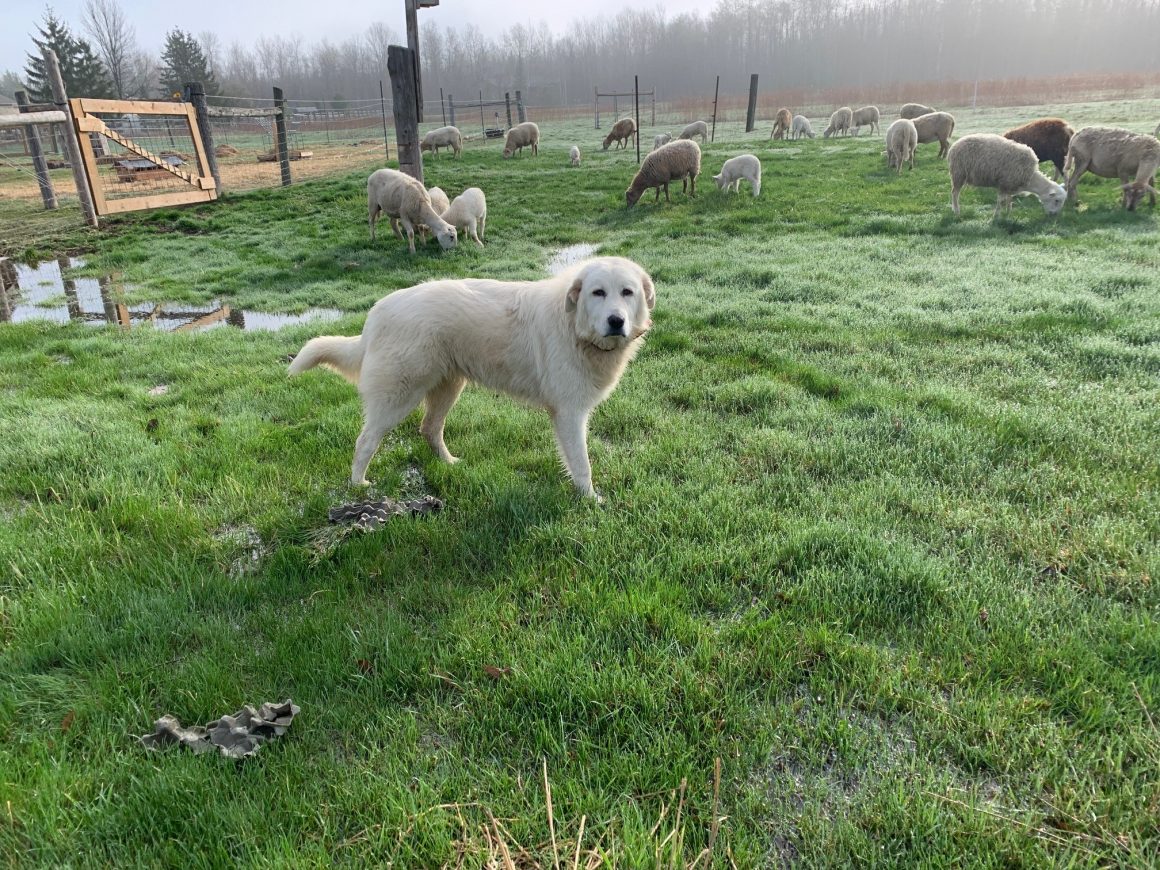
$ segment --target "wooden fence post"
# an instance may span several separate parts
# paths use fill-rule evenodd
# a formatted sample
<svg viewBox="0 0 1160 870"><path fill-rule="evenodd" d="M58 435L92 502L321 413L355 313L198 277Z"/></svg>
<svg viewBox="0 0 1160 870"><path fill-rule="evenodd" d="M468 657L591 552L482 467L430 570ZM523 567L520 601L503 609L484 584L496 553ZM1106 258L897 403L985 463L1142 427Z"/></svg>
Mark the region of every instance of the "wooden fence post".
<svg viewBox="0 0 1160 870"><path fill-rule="evenodd" d="M753 132L755 125L755 116L758 86L758 73L752 73L751 77L745 132Z"/></svg>
<svg viewBox="0 0 1160 870"><path fill-rule="evenodd" d="M513 126L512 121L511 101L510 96L510 92L505 92L505 100L506 110L507 126L509 130Z"/></svg>
<svg viewBox="0 0 1160 870"><path fill-rule="evenodd" d="M715 93L713 107L711 143L715 141L715 130L717 118L717 113L719 89L719 81L720 77L719 74L716 78Z"/></svg>
<svg viewBox="0 0 1160 870"><path fill-rule="evenodd" d="M275 125L276 129L275 146L276 156L280 165L282 186L290 186L292 182L288 149L284 94L282 89L278 87L273 87L273 98L275 106Z"/></svg>
<svg viewBox="0 0 1160 870"><path fill-rule="evenodd" d="M594 117L595 129L600 130L599 111L599 97L598 88L594 86Z"/></svg>
<svg viewBox="0 0 1160 870"><path fill-rule="evenodd" d="M57 200L41 145L39 134L35 126L31 125L25 128L24 133L30 155L34 166L41 195L46 210L52 210L57 208ZM25 91L16 91L14 95L21 113L29 113L29 101Z"/></svg>
<svg viewBox="0 0 1160 870"><path fill-rule="evenodd" d="M218 167L210 117L209 118L205 90L202 82L190 82L185 85L188 100L194 107L198 126L208 166L203 168L208 169L214 179L219 197L222 192L221 178Z"/></svg>
<svg viewBox="0 0 1160 870"><path fill-rule="evenodd" d="M390 157L388 133L385 108L385 96L383 82L384 81L380 80L380 104L384 138L384 143L386 158L389 162Z"/></svg>
<svg viewBox="0 0 1160 870"><path fill-rule="evenodd" d="M443 125L446 126L447 122L446 112L444 100L443 88L441 86L440 91L440 97L442 120ZM381 81L380 84L381 87Z"/></svg>
<svg viewBox="0 0 1160 870"><path fill-rule="evenodd" d="M94 228L98 226L98 220L94 206L92 193L82 159L73 117L64 85L58 58L52 49L45 47L42 51L52 91L54 103L66 116L66 122L61 124L66 150L84 217L87 223Z"/></svg>
<svg viewBox="0 0 1160 870"><path fill-rule="evenodd" d="M527 119L526 112L522 97L521 91L518 88L515 92L516 96L517 113L518 123L524 123Z"/></svg>
<svg viewBox="0 0 1160 870"><path fill-rule="evenodd" d="M636 153L638 166L641 160L640 151L640 120L639 97L639 75L634 75L634 112L636 124Z"/></svg>
<svg viewBox="0 0 1160 870"><path fill-rule="evenodd" d="M388 48L388 71L392 87L393 110L396 130L396 141L400 170L410 175L420 182L424 182L422 160L418 132L418 118L415 94L415 79L414 54L409 48L391 44Z"/></svg>

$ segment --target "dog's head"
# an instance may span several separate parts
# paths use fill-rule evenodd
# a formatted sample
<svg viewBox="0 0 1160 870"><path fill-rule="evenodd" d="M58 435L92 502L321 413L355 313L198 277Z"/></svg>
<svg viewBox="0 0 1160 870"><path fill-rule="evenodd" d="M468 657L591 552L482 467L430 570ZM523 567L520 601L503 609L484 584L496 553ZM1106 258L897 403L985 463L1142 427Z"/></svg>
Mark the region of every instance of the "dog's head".
<svg viewBox="0 0 1160 870"><path fill-rule="evenodd" d="M604 257L590 260L580 265L571 275L565 306L568 313L573 314L576 333L580 341L602 351L613 351L623 349L642 336L651 326L650 313L655 304L655 288L650 276L632 260L616 257Z"/></svg>

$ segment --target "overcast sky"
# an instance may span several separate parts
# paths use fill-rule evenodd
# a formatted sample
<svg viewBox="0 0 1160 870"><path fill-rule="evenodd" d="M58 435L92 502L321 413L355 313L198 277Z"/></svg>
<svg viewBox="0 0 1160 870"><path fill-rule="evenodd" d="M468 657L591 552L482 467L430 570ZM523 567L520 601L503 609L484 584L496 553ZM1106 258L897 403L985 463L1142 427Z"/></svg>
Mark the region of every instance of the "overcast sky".
<svg viewBox="0 0 1160 870"><path fill-rule="evenodd" d="M134 20L140 44L158 55L166 32L175 25L196 34L207 29L217 31L225 46L236 40L250 45L260 34L301 34L307 43L326 37L338 41L358 33L367 23L382 20L401 34L404 30L403 0L342 0L336 3L325 0L286 0L273 6L251 0L204 0L184 8L190 13L182 19L173 18L183 7L151 0L122 0L122 5ZM514 23L544 21L557 33L573 18L614 14L627 6L641 8L663 7L669 15L706 8L705 0L667 0L661 3L644 0L590 0L577 4L539 0L443 0L438 8L420 10L420 27L427 21L447 25L477 24L487 35L496 35ZM0 30L0 69L23 70L26 53L34 48L29 37L44 14L45 0L4 0L4 25ZM58 0L49 4L76 32L81 31L83 0ZM268 12L275 7L280 18L275 28L268 19Z"/></svg>

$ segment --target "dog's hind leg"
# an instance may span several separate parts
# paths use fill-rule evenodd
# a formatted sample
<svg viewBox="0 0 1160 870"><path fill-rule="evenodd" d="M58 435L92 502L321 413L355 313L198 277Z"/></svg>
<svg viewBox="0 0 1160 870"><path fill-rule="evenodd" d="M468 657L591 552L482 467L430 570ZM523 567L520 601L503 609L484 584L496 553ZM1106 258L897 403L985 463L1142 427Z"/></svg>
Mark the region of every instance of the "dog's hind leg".
<svg viewBox="0 0 1160 870"><path fill-rule="evenodd" d="M360 386L364 407L364 426L356 442L350 482L354 485L369 485L364 475L385 433L401 423L423 398L423 390L403 393L389 389L378 391L372 383L369 388L362 388L365 384Z"/></svg>
<svg viewBox="0 0 1160 870"><path fill-rule="evenodd" d="M596 496L591 477L591 470L586 443L588 412L568 411L553 411L551 415L558 446L569 474L577 490L583 495L590 497Z"/></svg>
<svg viewBox="0 0 1160 870"><path fill-rule="evenodd" d="M444 461L450 463L458 462L458 458L451 454L444 441L444 424L447 415L456 402L466 383L465 379L459 376L451 375L427 393L425 400L425 411L423 420L420 426L420 432L425 437L433 451Z"/></svg>

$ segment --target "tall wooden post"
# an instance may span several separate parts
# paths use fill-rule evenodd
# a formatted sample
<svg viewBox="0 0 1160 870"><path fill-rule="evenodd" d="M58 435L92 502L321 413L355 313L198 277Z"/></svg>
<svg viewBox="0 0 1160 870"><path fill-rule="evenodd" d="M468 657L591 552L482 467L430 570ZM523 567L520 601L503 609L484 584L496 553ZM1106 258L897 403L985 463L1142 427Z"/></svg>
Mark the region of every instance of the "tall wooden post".
<svg viewBox="0 0 1160 870"><path fill-rule="evenodd" d="M507 119L507 128L511 129L513 125L512 122L512 116L510 92L505 92L506 117Z"/></svg>
<svg viewBox="0 0 1160 870"><path fill-rule="evenodd" d="M407 47L411 52L410 59L413 66L412 76L414 85L414 97L416 108L416 122L423 121L423 108L421 82L421 71L419 67L420 50L417 17L417 5L416 0L405 0L405 23L407 34ZM396 111L396 121L399 115Z"/></svg>
<svg viewBox="0 0 1160 870"><path fill-rule="evenodd" d="M758 74L754 72L751 76L746 122L745 132L752 132L755 127L755 116L758 86Z"/></svg>
<svg viewBox="0 0 1160 870"><path fill-rule="evenodd" d="M441 86L440 91L440 98L442 121L443 125L446 126L447 122L445 105L444 100L443 89Z"/></svg>
<svg viewBox="0 0 1160 870"><path fill-rule="evenodd" d="M521 92L518 88L515 92L516 96L517 114L518 122L523 123L527 121L526 110L522 98Z"/></svg>
<svg viewBox="0 0 1160 870"><path fill-rule="evenodd" d="M385 96L384 92L383 81L380 79L380 101L381 115L383 127L384 139L384 144L386 159L390 160L388 132L385 107Z"/></svg>
<svg viewBox="0 0 1160 870"><path fill-rule="evenodd" d="M479 104L481 124L481 133L486 139L486 125L484 115L483 97L482 90L479 91Z"/></svg>
<svg viewBox="0 0 1160 870"><path fill-rule="evenodd" d="M212 130L203 83L199 82L190 82L185 85L186 97L194 108L208 167L203 167L208 169L214 179L219 197L222 192L221 178L218 168Z"/></svg>
<svg viewBox="0 0 1160 870"><path fill-rule="evenodd" d="M637 161L639 165L641 159L640 150L640 120L639 97L639 76L634 74L634 113L636 125L636 151Z"/></svg>
<svg viewBox="0 0 1160 870"><path fill-rule="evenodd" d="M400 170L417 179L421 184L424 180L418 128L418 112L415 96L415 74L414 55L411 49L391 44L388 48L388 71L392 87L393 111L395 123L397 148Z"/></svg>
<svg viewBox="0 0 1160 870"><path fill-rule="evenodd" d="M719 89L719 83L720 77L719 74L716 78L715 93L713 107L711 143L715 141L715 130L717 118L717 112Z"/></svg>
<svg viewBox="0 0 1160 870"><path fill-rule="evenodd" d="M66 116L66 122L61 125L66 149L83 214L87 223L94 228L98 226L98 220L93 202L92 193L82 160L80 149L71 109L65 89L58 59L54 51L47 47L42 49L42 54L51 86L54 103Z"/></svg>
<svg viewBox="0 0 1160 870"><path fill-rule="evenodd" d="M34 125L30 125L24 128L24 133L32 160L45 210L52 210L57 208L57 200L40 141L39 133ZM25 91L16 91L14 95L21 113L29 113L29 101Z"/></svg>
<svg viewBox="0 0 1160 870"><path fill-rule="evenodd" d="M594 86L594 117L595 129L600 130L599 113L599 97L598 88Z"/></svg>
<svg viewBox="0 0 1160 870"><path fill-rule="evenodd" d="M656 122L656 115L655 111L656 107L656 91L655 85L651 92L651 125L655 126Z"/></svg>
<svg viewBox="0 0 1160 870"><path fill-rule="evenodd" d="M281 170L281 180L282 186L290 186L292 182L289 157L285 111L285 102L282 88L273 87L273 97L275 108L275 124L276 130L275 149Z"/></svg>

